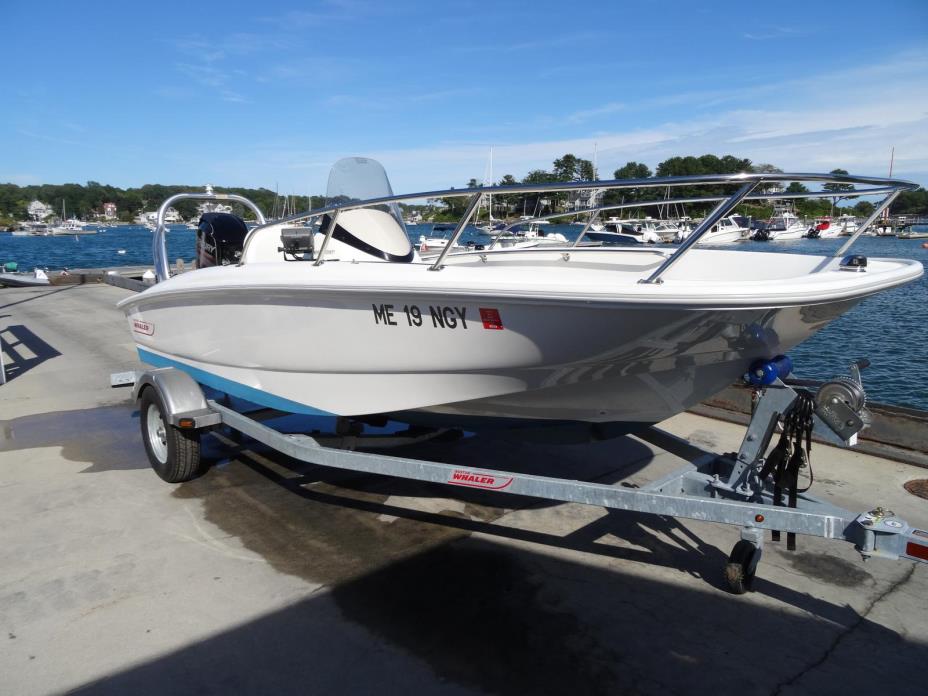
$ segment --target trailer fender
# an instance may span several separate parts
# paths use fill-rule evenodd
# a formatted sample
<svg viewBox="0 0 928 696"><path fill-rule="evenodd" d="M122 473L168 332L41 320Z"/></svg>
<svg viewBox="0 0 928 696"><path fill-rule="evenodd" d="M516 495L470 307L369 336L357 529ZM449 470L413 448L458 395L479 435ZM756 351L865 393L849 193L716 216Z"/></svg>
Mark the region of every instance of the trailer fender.
<svg viewBox="0 0 928 696"><path fill-rule="evenodd" d="M174 426L186 429L197 429L221 424L221 415L210 408L199 384L187 373L173 367L165 367L146 371L136 380L133 393L134 400L138 401L146 388L152 388L158 393L164 406L164 417Z"/></svg>

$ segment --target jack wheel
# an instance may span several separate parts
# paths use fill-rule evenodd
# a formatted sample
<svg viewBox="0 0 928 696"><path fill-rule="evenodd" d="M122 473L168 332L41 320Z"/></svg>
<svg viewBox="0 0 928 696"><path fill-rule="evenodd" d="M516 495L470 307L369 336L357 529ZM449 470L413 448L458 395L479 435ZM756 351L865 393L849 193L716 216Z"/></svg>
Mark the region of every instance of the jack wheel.
<svg viewBox="0 0 928 696"><path fill-rule="evenodd" d="M749 541L741 539L733 548L725 568L725 577L729 590L735 594L743 594L751 590L753 585L757 564L760 558L761 550Z"/></svg>
<svg viewBox="0 0 928 696"><path fill-rule="evenodd" d="M164 405L156 390L149 387L144 390L140 399L140 419L142 439L150 464L159 477L168 483L179 483L189 481L201 475L204 469L200 455L200 432L195 430L183 430L169 424L164 419Z"/></svg>

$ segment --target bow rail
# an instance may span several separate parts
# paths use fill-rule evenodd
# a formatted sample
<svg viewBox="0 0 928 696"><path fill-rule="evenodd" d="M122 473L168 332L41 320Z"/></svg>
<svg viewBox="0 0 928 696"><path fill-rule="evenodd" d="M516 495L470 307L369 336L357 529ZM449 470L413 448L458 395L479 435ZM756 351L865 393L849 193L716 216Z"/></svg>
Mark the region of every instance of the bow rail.
<svg viewBox="0 0 928 696"><path fill-rule="evenodd" d="M153 241L156 270L159 281L169 277L163 219L168 207L177 201L192 198L206 200L225 200L241 203L256 213L259 223L245 238L245 250L257 232L270 225L312 221L324 215L394 203L439 198L469 198L466 208L445 248L428 268L433 271L441 270L445 259L473 217L483 195L544 194L588 190L595 191L592 201L606 192L636 189L667 189L703 186L730 186L738 188L728 195L684 196L588 207L568 212L550 214L519 221L506 227L504 231L516 225L581 215L590 215L582 232L573 245L577 245L602 211L678 204L714 202L718 204L696 229L644 283L659 283L664 272L677 262L716 223L742 202L823 198L854 198L866 196L885 196L873 212L833 256L842 257L863 233L902 192L918 189L918 184L905 180L851 175L808 173L739 173L732 174L662 177L632 179L539 183L428 191L337 203L309 210L267 222L255 204L243 197L232 194L198 193L177 194L164 202L158 212L158 222ZM844 184L864 187L843 191L822 190L803 192L755 192L760 186L788 182L812 182L820 184ZM322 249L327 246L336 226L329 224L326 230Z"/></svg>

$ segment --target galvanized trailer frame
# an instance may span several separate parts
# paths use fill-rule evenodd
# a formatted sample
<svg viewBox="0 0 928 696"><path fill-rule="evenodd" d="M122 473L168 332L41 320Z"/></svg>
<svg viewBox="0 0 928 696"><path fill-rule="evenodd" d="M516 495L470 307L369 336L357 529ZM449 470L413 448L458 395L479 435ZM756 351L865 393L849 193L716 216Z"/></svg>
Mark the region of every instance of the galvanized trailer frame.
<svg viewBox="0 0 928 696"><path fill-rule="evenodd" d="M161 427L150 428L152 420L142 413L143 438L149 438L156 447L146 446L153 467L162 475L152 451L166 452L167 437L179 431L188 439L219 425L236 430L271 448L297 460L328 467L566 502L720 523L740 527L741 539L732 550L725 572L730 589L738 594L749 589L762 553L766 529L851 542L864 558L877 557L928 562L928 531L916 529L890 512L878 508L859 514L835 506L811 496L800 494L795 508L776 506L768 486L758 477L771 438L780 419L796 398L797 392L778 379L762 391L739 452L734 459L709 452L654 427L638 436L688 462L683 468L637 489L590 482L496 470L473 469L439 462L329 447L309 435L285 434L204 395L200 385L186 373L173 367L112 376L113 387L134 384L134 397L144 404L158 403ZM814 417L814 431L835 445L846 446L854 442L863 422L853 422L853 415L839 409L837 413L819 409ZM181 478L169 479L176 483L202 474L198 463Z"/></svg>

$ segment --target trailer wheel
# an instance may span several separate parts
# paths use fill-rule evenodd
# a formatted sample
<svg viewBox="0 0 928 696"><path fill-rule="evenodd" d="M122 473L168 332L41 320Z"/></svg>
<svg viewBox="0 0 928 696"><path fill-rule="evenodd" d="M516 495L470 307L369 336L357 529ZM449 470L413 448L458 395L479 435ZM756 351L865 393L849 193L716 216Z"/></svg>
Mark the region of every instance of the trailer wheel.
<svg viewBox="0 0 928 696"><path fill-rule="evenodd" d="M200 433L195 430L183 430L167 423L163 415L165 410L161 399L156 390L152 388L145 388L140 399L140 418L143 443L151 466L161 479L170 483L187 482L203 473L200 452Z"/></svg>
<svg viewBox="0 0 928 696"><path fill-rule="evenodd" d="M761 552L759 548L749 541L742 539L733 548L725 568L725 576L729 589L735 594L743 594L752 589L757 565Z"/></svg>

